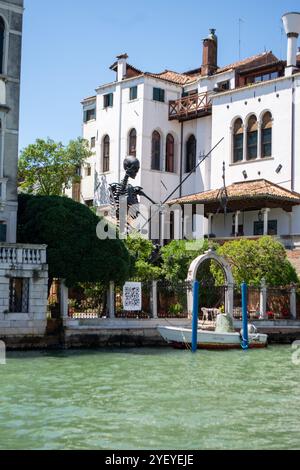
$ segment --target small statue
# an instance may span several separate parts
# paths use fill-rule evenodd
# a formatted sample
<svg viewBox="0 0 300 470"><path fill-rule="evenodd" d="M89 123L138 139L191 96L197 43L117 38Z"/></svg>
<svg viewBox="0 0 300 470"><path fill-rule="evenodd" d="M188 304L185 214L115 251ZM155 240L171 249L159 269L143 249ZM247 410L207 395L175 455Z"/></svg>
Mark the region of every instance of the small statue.
<svg viewBox="0 0 300 470"><path fill-rule="evenodd" d="M144 193L142 188L138 186L134 187L132 185L128 184L129 178L135 179L140 169L140 163L137 158L132 156L127 156L124 161L124 169L126 173L124 178L121 183L114 183L110 185L110 198L111 202L115 209L118 223L119 223L120 198L124 196L127 200L128 214L129 218L134 219L138 217L139 213L137 209L139 202L138 196L142 196L147 198L152 204L156 203Z"/></svg>

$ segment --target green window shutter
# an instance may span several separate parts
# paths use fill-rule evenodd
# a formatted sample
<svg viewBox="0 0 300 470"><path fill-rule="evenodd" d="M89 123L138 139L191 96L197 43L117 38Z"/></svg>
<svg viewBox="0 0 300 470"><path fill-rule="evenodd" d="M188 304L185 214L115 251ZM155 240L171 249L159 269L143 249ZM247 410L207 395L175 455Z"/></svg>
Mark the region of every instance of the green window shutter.
<svg viewBox="0 0 300 470"><path fill-rule="evenodd" d="M164 102L165 100L165 90L158 88L153 88L153 100L155 101Z"/></svg>
<svg viewBox="0 0 300 470"><path fill-rule="evenodd" d="M84 111L83 116L84 123L85 122L87 122L87 111Z"/></svg>
<svg viewBox="0 0 300 470"><path fill-rule="evenodd" d="M130 100L134 100L137 99L137 86L133 86L135 87L131 87L130 90Z"/></svg>

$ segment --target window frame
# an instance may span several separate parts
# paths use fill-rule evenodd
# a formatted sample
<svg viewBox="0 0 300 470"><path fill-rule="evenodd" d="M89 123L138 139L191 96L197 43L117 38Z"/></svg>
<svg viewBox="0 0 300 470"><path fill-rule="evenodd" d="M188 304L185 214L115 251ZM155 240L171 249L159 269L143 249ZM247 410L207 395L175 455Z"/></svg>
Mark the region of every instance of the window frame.
<svg viewBox="0 0 300 470"><path fill-rule="evenodd" d="M253 224L253 236L263 236L264 234L264 222L262 221L254 221ZM268 220L268 235L276 236L278 233L278 220L276 219Z"/></svg>
<svg viewBox="0 0 300 470"><path fill-rule="evenodd" d="M136 85L137 86L133 86L129 88L129 101L133 101L138 99L138 86Z"/></svg>
<svg viewBox="0 0 300 470"><path fill-rule="evenodd" d="M9 284L9 313L17 313L24 314L29 313L30 286L29 278L15 277L11 277ZM20 289L19 293L17 294L16 288ZM20 295L20 298L16 299L16 295Z"/></svg>
<svg viewBox="0 0 300 470"><path fill-rule="evenodd" d="M166 139L166 156L165 167L165 171L169 173L176 173L175 166L175 141L174 136L170 133L168 133Z"/></svg>
<svg viewBox="0 0 300 470"><path fill-rule="evenodd" d="M247 125L247 131L246 152L246 160L249 161L253 161L257 159L258 157L258 144L259 146L258 137L258 122L257 118L254 114L249 117ZM256 153L255 151L252 150L256 149ZM252 130L253 128L254 126L254 130ZM252 120L252 125L251 123ZM252 141L253 138L253 143ZM253 151L253 155L252 154Z"/></svg>
<svg viewBox="0 0 300 470"><path fill-rule="evenodd" d="M186 143L186 147L185 168L185 173L189 173L194 172L196 171L197 153L197 140L194 134L193 134L187 139ZM192 155L192 154L192 149L194 153L194 155ZM193 149L191 146L193 143Z"/></svg>
<svg viewBox="0 0 300 470"><path fill-rule="evenodd" d="M84 111L84 122L86 123L91 121L96 120L96 107L95 107L88 109Z"/></svg>
<svg viewBox="0 0 300 470"><path fill-rule="evenodd" d="M156 87L153 87L153 101L164 103L165 103L165 89L160 88Z"/></svg>
<svg viewBox="0 0 300 470"><path fill-rule="evenodd" d="M135 128L132 128L129 133L128 140L128 155L131 156L136 157L137 153L137 132Z"/></svg>
<svg viewBox="0 0 300 470"><path fill-rule="evenodd" d="M102 172L104 173L108 173L110 170L110 138L108 134L104 136L103 141L102 161Z"/></svg>
<svg viewBox="0 0 300 470"><path fill-rule="evenodd" d="M85 177L90 177L92 174L92 169L90 164L87 164L85 168Z"/></svg>
<svg viewBox="0 0 300 470"><path fill-rule="evenodd" d="M161 171L161 135L159 131L155 130L152 134L151 143L151 170L156 171Z"/></svg>
<svg viewBox="0 0 300 470"><path fill-rule="evenodd" d="M114 93L112 92L110 93L106 93L108 94L103 95L103 107L104 109L111 108L113 107L114 101Z"/></svg>
<svg viewBox="0 0 300 470"><path fill-rule="evenodd" d="M261 158L264 159L268 158L272 158L273 144L273 119L271 111L267 111L263 114L261 124ZM267 153L264 149L268 146L270 147L270 151ZM266 136L268 136L268 140L265 141ZM268 118L268 120L265 119Z"/></svg>

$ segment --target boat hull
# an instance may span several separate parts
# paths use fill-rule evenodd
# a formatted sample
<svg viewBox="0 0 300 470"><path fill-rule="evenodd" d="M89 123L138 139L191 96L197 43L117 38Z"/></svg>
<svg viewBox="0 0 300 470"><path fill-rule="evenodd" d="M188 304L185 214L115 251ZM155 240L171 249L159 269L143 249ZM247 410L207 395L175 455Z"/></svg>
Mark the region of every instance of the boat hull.
<svg viewBox="0 0 300 470"><path fill-rule="evenodd" d="M228 333L219 333L201 330L198 330L197 341L197 345L198 349L218 350L239 349L241 348L241 338L240 334L236 332ZM173 347L179 349L190 349L192 341L192 330L187 328L167 327L157 327L160 334L165 340L168 343ZM267 347L267 342L268 338L266 334L258 334L249 334L249 348L263 348Z"/></svg>

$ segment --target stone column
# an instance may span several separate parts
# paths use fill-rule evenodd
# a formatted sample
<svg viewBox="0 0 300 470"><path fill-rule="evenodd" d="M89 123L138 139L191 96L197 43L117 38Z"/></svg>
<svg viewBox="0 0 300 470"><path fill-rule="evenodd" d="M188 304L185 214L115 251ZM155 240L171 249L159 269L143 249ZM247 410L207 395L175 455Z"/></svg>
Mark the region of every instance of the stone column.
<svg viewBox="0 0 300 470"><path fill-rule="evenodd" d="M114 319L115 317L115 286L113 281L109 283L108 300L108 305L109 317L110 319Z"/></svg>
<svg viewBox="0 0 300 470"><path fill-rule="evenodd" d="M152 306L151 304L152 312L152 317L155 319L159 318L158 317L158 308L157 301L158 303L157 292L157 287L158 281L153 281L152 284Z"/></svg>
<svg viewBox="0 0 300 470"><path fill-rule="evenodd" d="M262 144L261 146L262 139L261 141L262 135L262 127L261 122L258 122L258 129L257 133L258 133L257 152L257 158L260 159L261 159L262 155Z"/></svg>
<svg viewBox="0 0 300 470"><path fill-rule="evenodd" d="M234 285L230 283L229 283L225 292L225 313L227 313L231 316L233 317L234 299Z"/></svg>
<svg viewBox="0 0 300 470"><path fill-rule="evenodd" d="M210 213L208 215L208 235L209 237L212 233L212 230L213 226L212 228L213 219L213 215L214 214Z"/></svg>
<svg viewBox="0 0 300 470"><path fill-rule="evenodd" d="M293 321L297 319L297 313L296 296L296 287L293 285L292 284L290 291L290 310Z"/></svg>
<svg viewBox="0 0 300 470"><path fill-rule="evenodd" d="M265 208L263 211L264 219L264 229L263 233L264 235L268 235L268 221L270 209L269 208Z"/></svg>
<svg viewBox="0 0 300 470"><path fill-rule="evenodd" d="M62 278L62 280L60 280L60 309L62 318L64 319L68 318L68 289L66 285L65 286L65 282Z"/></svg>
<svg viewBox="0 0 300 470"><path fill-rule="evenodd" d="M261 283L260 292L260 319L263 320L267 319L266 311L267 309L267 288L266 284L265 279L262 279Z"/></svg>
<svg viewBox="0 0 300 470"><path fill-rule="evenodd" d="M243 161L247 161L247 139L248 135L247 130L247 125L244 124L243 129Z"/></svg>
<svg viewBox="0 0 300 470"><path fill-rule="evenodd" d="M240 211L236 211L235 216L235 237L239 236L238 235L239 229L239 219Z"/></svg>

